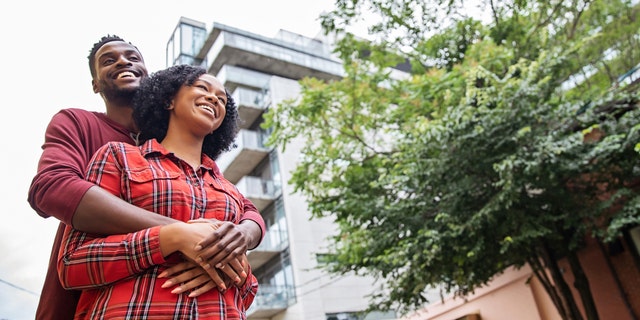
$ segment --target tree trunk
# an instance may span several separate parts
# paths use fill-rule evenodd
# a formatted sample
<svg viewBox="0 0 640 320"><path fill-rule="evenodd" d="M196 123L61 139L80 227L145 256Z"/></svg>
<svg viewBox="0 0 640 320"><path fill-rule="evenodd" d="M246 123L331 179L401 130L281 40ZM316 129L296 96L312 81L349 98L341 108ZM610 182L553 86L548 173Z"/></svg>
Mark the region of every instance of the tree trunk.
<svg viewBox="0 0 640 320"><path fill-rule="evenodd" d="M584 307L586 316L588 320L599 320L597 309L590 290L589 282L586 276L578 258L576 252L572 251L568 254L567 258L571 267L572 272L574 276L574 286L579 293Z"/></svg>
<svg viewBox="0 0 640 320"><path fill-rule="evenodd" d="M529 264L531 267L535 275L541 283L554 304L562 319L568 319L568 315L561 297L560 298L559 293L553 285L553 281L549 277L549 275L542 262L543 258L538 254L533 258L529 260Z"/></svg>
<svg viewBox="0 0 640 320"><path fill-rule="evenodd" d="M564 309L567 312L565 320L582 320L583 318L578 308L572 293L561 272L556 257L546 243L543 244L545 255L544 260L554 282L554 286L559 293L563 304Z"/></svg>

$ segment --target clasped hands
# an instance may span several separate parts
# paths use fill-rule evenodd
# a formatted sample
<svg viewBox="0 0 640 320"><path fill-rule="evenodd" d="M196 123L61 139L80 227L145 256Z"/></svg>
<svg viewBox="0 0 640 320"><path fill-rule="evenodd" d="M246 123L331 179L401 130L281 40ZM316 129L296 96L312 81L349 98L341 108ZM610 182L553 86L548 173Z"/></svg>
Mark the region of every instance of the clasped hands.
<svg viewBox="0 0 640 320"><path fill-rule="evenodd" d="M187 223L180 222L169 225L163 227L165 234L164 239L161 232L161 243L165 242L165 248L170 247L167 252L179 251L186 260L163 271L158 277L168 279L161 288L169 288L177 285L171 292L177 294L190 291L189 296L195 297L217 287L220 291L224 291L231 285L242 286L247 278L248 264L246 253L248 246L246 238L237 225L227 221L209 220L191 220Z"/></svg>

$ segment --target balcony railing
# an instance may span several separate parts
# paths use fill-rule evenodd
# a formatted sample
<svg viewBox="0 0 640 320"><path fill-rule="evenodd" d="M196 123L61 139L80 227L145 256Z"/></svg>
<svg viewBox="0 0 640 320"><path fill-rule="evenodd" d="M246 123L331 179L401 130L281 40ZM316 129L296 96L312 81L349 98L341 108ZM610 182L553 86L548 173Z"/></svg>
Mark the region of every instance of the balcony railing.
<svg viewBox="0 0 640 320"><path fill-rule="evenodd" d="M262 212L268 205L272 204L276 196L276 192L273 180L269 180L251 176L245 176L236 183L238 190L255 205L259 212Z"/></svg>
<svg viewBox="0 0 640 320"><path fill-rule="evenodd" d="M259 284L258 292L252 304L247 312L248 319L269 318L287 309L289 305L293 304L295 301L295 289L291 286L274 286Z"/></svg>

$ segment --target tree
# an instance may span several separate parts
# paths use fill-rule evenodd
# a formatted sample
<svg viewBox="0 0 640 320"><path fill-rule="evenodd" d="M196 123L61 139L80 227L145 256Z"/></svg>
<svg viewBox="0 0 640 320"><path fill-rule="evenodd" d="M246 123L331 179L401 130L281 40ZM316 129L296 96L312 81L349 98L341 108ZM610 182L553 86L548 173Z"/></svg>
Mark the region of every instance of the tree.
<svg viewBox="0 0 640 320"><path fill-rule="evenodd" d="M303 156L289 183L306 196L314 217L332 217L339 226L327 268L336 273L356 272L378 277L384 289L372 298L371 309L410 311L426 302L424 291L435 286L463 297L509 267L529 264L544 285L563 319L582 319L576 303L557 266L559 257L569 261L588 320L599 317L577 254L587 236L607 241L617 238L624 229L640 223L640 198L638 193L640 137L638 84L620 88L617 77L640 62L638 6L626 1L489 1L485 4L494 19L484 24L465 15L460 0L414 2L337 0L336 10L323 16L324 31L343 35L337 49L347 74L341 81L327 82L304 78L301 98L271 108L266 116L265 126L274 129L269 142L284 148L293 138L305 141ZM344 32L367 8L381 18L371 28L371 39L364 41ZM394 78L389 70L407 59L412 63L412 74L406 79Z"/></svg>

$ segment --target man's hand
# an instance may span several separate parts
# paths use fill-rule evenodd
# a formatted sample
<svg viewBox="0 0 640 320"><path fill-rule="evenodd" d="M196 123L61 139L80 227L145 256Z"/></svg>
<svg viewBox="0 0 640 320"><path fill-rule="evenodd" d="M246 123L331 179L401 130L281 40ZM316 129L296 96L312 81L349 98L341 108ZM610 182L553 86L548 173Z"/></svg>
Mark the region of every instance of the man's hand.
<svg viewBox="0 0 640 320"><path fill-rule="evenodd" d="M237 225L230 222L214 220L205 220L201 219L188 222L193 225L198 224L211 224L215 225L215 231L211 233L198 243L195 249L197 256L196 261L205 269L213 267L220 269L232 279L235 284L243 283L247 276L247 272L240 260L240 257L245 256L249 244L254 239L246 236L246 231Z"/></svg>

